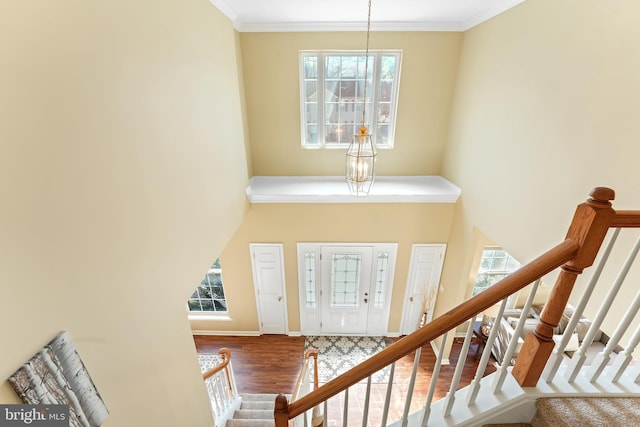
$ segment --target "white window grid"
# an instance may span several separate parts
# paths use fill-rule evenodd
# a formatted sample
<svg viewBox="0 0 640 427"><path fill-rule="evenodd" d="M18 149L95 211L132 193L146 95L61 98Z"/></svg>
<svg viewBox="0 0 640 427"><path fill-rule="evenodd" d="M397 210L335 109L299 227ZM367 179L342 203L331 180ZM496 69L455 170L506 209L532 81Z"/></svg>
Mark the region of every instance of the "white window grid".
<svg viewBox="0 0 640 427"><path fill-rule="evenodd" d="M359 129L363 124L362 109L364 104L365 58L365 51L302 51L300 55L301 113L301 139L303 148L347 148L353 135L359 133ZM364 122L377 148L393 148L401 61L401 51L369 51L369 62L367 70L366 116ZM391 73L388 64L395 64Z"/></svg>

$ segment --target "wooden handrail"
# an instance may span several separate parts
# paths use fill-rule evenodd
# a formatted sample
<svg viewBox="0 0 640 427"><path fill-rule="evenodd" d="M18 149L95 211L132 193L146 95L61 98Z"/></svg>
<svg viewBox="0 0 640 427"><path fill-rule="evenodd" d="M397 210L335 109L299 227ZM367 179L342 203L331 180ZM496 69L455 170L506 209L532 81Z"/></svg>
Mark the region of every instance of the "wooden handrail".
<svg viewBox="0 0 640 427"><path fill-rule="evenodd" d="M206 380L224 369L228 366L231 360L231 352L228 348L223 348L218 351L222 358L222 363L208 370L202 375L204 380ZM227 371L227 378L229 381L229 375Z"/></svg>
<svg viewBox="0 0 640 427"><path fill-rule="evenodd" d="M597 187L590 192L590 198L584 203L578 205L567 233L567 238L573 239L580 247L574 258L563 265L540 316L539 320L533 332L527 334L511 374L522 387L531 387L536 385L551 354L555 345L553 339L554 329L559 323L567 304L577 278L584 269L592 265L611 226L616 218L620 218L613 209L611 201L615 199L615 192L611 189L603 187ZM631 214L623 216L631 219Z"/></svg>
<svg viewBox="0 0 640 427"><path fill-rule="evenodd" d="M577 207L565 240L542 255L484 291L430 322L413 333L401 339L350 370L325 384L316 390L289 403L283 394L276 399L275 422L278 427L286 426L288 421L318 405L383 368L460 325L490 307L560 267L560 272L534 332L527 335L512 372L521 386L532 386L536 383L553 347L552 332L563 312L576 279L583 269L592 265L609 228L640 227L640 211L615 211L610 203L616 195L612 189L597 186L591 193L588 200Z"/></svg>
<svg viewBox="0 0 640 427"><path fill-rule="evenodd" d="M308 366L308 362L309 358L314 357L314 390L318 388L319 384L318 373L318 366L317 361L319 352L317 349L309 348L305 353L303 357L303 364L302 369L295 384L294 389L291 400L293 401L298 399L303 379L307 374Z"/></svg>
<svg viewBox="0 0 640 427"><path fill-rule="evenodd" d="M579 244L572 239L567 239L547 252L500 281L483 292L468 300L446 313L438 317L413 333L404 337L377 353L367 360L334 379L323 385L316 390L288 404L280 398L280 411L287 411L289 420L294 418L371 375L463 323L483 311L525 287L574 258L580 249ZM276 416L276 426L278 420L280 416Z"/></svg>
<svg viewBox="0 0 640 427"><path fill-rule="evenodd" d="M610 226L612 228L636 228L640 227L640 212L636 211L624 210L617 210Z"/></svg>

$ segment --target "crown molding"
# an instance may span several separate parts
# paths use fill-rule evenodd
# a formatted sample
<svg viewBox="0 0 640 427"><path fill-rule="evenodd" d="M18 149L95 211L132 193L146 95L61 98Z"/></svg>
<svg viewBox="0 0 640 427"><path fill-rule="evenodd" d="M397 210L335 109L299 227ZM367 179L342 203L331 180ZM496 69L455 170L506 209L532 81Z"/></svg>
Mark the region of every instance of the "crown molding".
<svg viewBox="0 0 640 427"><path fill-rule="evenodd" d="M239 12L225 0L210 0L210 2L226 16L231 20L234 25L234 28L238 29L235 24L239 18Z"/></svg>
<svg viewBox="0 0 640 427"><path fill-rule="evenodd" d="M462 24L463 30L461 31L465 31L474 27L508 10L525 1L526 0L504 0L495 4L491 7L482 11L482 12L477 14Z"/></svg>
<svg viewBox="0 0 640 427"><path fill-rule="evenodd" d="M244 22L239 11L235 9L228 0L210 0L211 3L230 19L235 29L240 32L335 32L366 31L366 22L342 21L323 22L303 21L281 22ZM420 21L410 22L371 22L371 31L423 32L421 31L463 32L492 18L525 1L526 0L503 0L495 3L486 9L465 21L440 22L436 21L424 22Z"/></svg>
<svg viewBox="0 0 640 427"><path fill-rule="evenodd" d="M236 22L233 27L240 32L347 32L366 31L367 26L366 22L252 22ZM456 32L465 31L465 23L453 22L371 22L371 31L382 32L389 32L393 31L404 32L437 31Z"/></svg>

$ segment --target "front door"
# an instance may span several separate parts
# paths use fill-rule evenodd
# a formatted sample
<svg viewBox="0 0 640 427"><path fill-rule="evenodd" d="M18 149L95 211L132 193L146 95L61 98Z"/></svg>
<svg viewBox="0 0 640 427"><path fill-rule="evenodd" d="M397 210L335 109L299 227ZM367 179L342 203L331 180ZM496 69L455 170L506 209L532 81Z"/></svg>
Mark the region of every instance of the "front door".
<svg viewBox="0 0 640 427"><path fill-rule="evenodd" d="M369 308L373 247L343 246L323 246L321 250L322 306L322 322L321 329L323 334L365 334L367 330L367 321Z"/></svg>
<svg viewBox="0 0 640 427"><path fill-rule="evenodd" d="M282 255L283 249L281 244L250 244L256 298L261 332L265 334L287 334L286 298Z"/></svg>

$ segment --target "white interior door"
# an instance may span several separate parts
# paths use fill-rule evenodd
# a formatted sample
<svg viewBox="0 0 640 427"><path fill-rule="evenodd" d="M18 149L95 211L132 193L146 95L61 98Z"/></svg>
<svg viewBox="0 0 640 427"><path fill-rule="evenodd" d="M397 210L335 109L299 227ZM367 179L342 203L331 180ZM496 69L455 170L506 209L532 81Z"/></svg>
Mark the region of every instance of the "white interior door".
<svg viewBox="0 0 640 427"><path fill-rule="evenodd" d="M446 245L442 244L437 244L427 245L417 244L412 246L412 252L404 308L402 332L405 335L413 332L418 328L423 312L427 309L427 321L431 320L438 293L439 284L443 263Z"/></svg>
<svg viewBox="0 0 640 427"><path fill-rule="evenodd" d="M322 310L322 322L321 329L323 334L365 334L367 330L367 318L370 299L371 268L373 247L343 246L323 246L321 250Z"/></svg>
<svg viewBox="0 0 640 427"><path fill-rule="evenodd" d="M265 334L287 334L287 327L286 298L283 263L283 248L281 244L250 244L254 282L256 293L256 299L261 332Z"/></svg>

